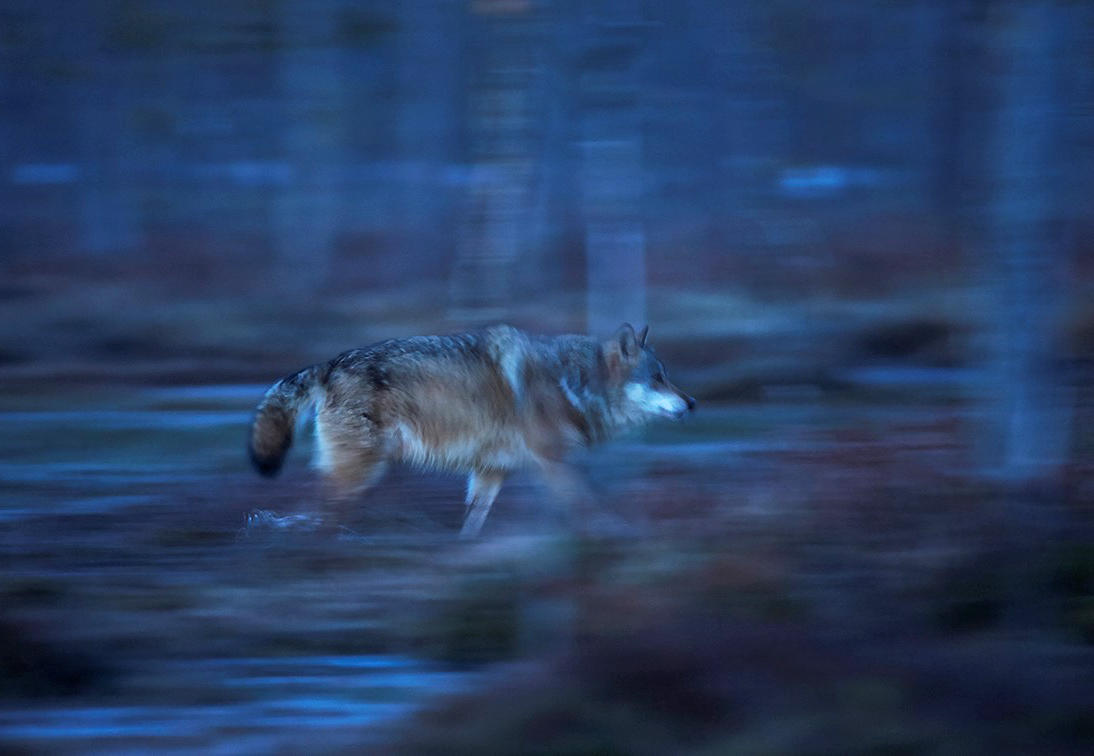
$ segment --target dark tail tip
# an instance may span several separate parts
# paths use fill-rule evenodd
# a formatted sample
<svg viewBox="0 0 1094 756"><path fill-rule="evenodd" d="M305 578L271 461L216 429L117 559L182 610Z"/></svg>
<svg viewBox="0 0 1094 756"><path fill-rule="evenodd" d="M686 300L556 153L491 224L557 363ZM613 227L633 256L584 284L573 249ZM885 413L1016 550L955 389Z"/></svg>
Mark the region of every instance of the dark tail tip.
<svg viewBox="0 0 1094 756"><path fill-rule="evenodd" d="M293 416L278 407L266 405L258 410L251 429L248 447L248 452L252 463L258 472L265 477L273 477L279 472L292 441L292 430Z"/></svg>
<svg viewBox="0 0 1094 756"><path fill-rule="evenodd" d="M262 476L271 478L277 475L283 465L284 453L273 455L261 454L257 452L252 445L248 444L249 455L252 463L256 469Z"/></svg>

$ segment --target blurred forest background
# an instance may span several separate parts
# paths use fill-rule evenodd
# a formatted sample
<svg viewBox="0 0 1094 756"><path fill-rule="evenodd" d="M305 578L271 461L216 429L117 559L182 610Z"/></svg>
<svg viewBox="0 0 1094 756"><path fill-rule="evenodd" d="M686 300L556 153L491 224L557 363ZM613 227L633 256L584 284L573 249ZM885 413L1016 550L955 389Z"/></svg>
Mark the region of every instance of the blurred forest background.
<svg viewBox="0 0 1094 756"><path fill-rule="evenodd" d="M1094 219L1094 3L1056 1L832 0L445 0L392 3L340 0L91 0L69 3L4 0L0 5L0 412L0 741L30 749L357 747L368 737L409 749L739 753L982 750L1088 753L1094 704ZM622 320L645 323L675 382L700 400L690 424L662 426L580 458L617 527L562 527L533 478L504 490L479 545L457 544L462 484L444 476L394 473L337 540L282 526L319 495L302 437L277 485L247 470L242 438L263 387L292 369L380 339L507 321L536 332L611 332Z"/></svg>

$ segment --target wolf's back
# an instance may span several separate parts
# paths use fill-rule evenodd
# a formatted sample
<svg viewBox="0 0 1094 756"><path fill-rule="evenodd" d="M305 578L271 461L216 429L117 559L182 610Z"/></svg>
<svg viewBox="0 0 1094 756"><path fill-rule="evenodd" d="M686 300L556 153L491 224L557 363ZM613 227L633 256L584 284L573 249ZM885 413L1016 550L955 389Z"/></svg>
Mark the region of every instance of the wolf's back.
<svg viewBox="0 0 1094 756"><path fill-rule="evenodd" d="M286 453L291 445L298 414L301 409L309 404L315 391L320 388L321 380L327 368L327 364L316 364L303 369L276 382L266 393L257 408L250 435L249 448L250 457L257 470L264 476L274 476L280 470Z"/></svg>

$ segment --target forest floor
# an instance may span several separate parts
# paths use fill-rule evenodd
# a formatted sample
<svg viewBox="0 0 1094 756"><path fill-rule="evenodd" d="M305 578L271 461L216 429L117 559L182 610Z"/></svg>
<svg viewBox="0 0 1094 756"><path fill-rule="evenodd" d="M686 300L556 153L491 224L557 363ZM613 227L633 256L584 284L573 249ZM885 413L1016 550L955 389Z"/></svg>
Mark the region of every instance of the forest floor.
<svg viewBox="0 0 1094 756"><path fill-rule="evenodd" d="M755 307L730 295L650 293L653 340L677 382L700 397L699 412L682 424L662 424L575 458L595 495L577 511L561 513L535 477L518 476L505 487L478 542L459 542L463 480L396 468L334 532L309 526L319 495L303 433L280 479L261 480L248 469L243 445L251 410L269 381L301 365L381 337L437 330L436 293L348 297L314 316L302 303L265 311L247 303L167 301L156 307L71 289L43 298L13 289L0 298L0 314L23 327L4 336L0 420L0 745L29 752L358 750L369 743L386 752L842 753L1091 752L1094 702L1094 455L1076 454L1049 479L1021 487L979 471L977 375L962 360L963 325L942 299ZM566 302L539 302L512 317L520 325L566 330ZM1076 392L1073 448L1091 449L1090 397Z"/></svg>

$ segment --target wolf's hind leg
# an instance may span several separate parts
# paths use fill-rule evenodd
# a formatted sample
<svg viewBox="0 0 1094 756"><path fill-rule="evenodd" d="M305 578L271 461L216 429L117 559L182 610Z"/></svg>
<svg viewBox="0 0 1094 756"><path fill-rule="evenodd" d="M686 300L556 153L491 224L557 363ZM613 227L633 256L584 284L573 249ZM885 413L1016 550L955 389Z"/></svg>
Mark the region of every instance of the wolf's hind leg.
<svg viewBox="0 0 1094 756"><path fill-rule="evenodd" d="M500 473L475 472L470 475L468 480L467 509L464 522L460 534L461 538L473 538L478 535L504 480L504 475Z"/></svg>
<svg viewBox="0 0 1094 756"><path fill-rule="evenodd" d="M386 468L386 457L378 450L370 449L341 449L329 454L322 471L331 496L336 499L345 500L355 498L377 482Z"/></svg>
<svg viewBox="0 0 1094 756"><path fill-rule="evenodd" d="M347 499L357 496L377 481L386 466L386 448L382 438L376 436L370 425L351 413L340 413L325 407L318 413L316 425L317 456L315 464L322 473L328 488L328 494L337 499Z"/></svg>
<svg viewBox="0 0 1094 756"><path fill-rule="evenodd" d="M326 459L322 470L324 481L324 494L321 509L321 518L325 527L332 529L344 526L349 520L350 510L363 492L377 482L386 467L386 461L382 455L371 450L343 450L336 454L332 454Z"/></svg>

